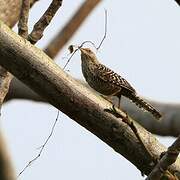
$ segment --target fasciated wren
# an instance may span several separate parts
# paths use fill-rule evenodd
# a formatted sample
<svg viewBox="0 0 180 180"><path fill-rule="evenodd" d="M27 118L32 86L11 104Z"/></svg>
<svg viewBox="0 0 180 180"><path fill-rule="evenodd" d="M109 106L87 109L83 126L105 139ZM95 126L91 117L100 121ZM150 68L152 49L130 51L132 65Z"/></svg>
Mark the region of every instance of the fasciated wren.
<svg viewBox="0 0 180 180"><path fill-rule="evenodd" d="M80 48L81 54L81 60L82 72L87 82L90 86L91 87L100 93L107 96L117 96L120 101L121 95L122 95L128 98L133 102L140 108L142 108L147 111L151 113L155 118L159 119L161 118L161 114L151 105L138 96L135 90L126 80L116 73L99 62L95 54L88 48Z"/></svg>

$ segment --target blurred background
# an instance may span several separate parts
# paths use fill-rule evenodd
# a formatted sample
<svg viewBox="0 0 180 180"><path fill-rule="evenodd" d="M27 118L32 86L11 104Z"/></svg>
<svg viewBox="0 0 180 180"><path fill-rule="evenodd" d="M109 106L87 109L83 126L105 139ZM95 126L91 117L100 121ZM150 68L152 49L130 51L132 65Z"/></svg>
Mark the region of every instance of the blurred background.
<svg viewBox="0 0 180 180"><path fill-rule="evenodd" d="M68 47L71 43L77 45L86 40L90 40L98 45L104 34L104 26L105 20L104 9L106 9L108 14L108 23L107 36L97 55L101 62L120 74L128 80L142 96L161 102L180 103L180 85L178 81L180 73L179 69L180 65L179 61L180 57L179 49L180 43L180 26L179 22L180 16L179 6L172 0L127 0L111 1L105 0L100 3L88 17L74 36L64 47L56 58L56 61L62 68L67 61L68 53ZM100 179L104 180L119 179L132 179L136 180L143 179L139 170L132 164L95 136L69 118L60 112L59 118L53 136L43 152L40 158L31 165L18 179L27 180L40 178L45 180L52 179L60 179L69 180L74 179L83 180ZM2 116L1 129L5 135L16 170L17 174L23 169L25 165L39 153L38 147L42 145L45 141L50 132L57 115L57 109L48 104L35 102L26 100L13 100L6 103L2 109ZM44 48L47 44L54 36L68 21L75 12L84 1L80 0L73 1L69 0L64 0L63 5L59 10L49 27L45 30L44 37L36 44L40 48ZM29 26L30 30L51 2L50 0L41 0L34 5L30 12ZM73 77L83 79L80 62L80 54L78 51L74 56L66 69ZM175 139L171 137L161 137L157 136L160 142L168 147ZM18 28L13 28L16 32Z"/></svg>

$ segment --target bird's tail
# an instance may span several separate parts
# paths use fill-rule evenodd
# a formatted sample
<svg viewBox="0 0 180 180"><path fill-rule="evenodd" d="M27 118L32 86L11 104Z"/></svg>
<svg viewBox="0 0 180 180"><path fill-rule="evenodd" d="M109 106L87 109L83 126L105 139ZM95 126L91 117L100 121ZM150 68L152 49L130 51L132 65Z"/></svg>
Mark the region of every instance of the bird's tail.
<svg viewBox="0 0 180 180"><path fill-rule="evenodd" d="M140 108L142 108L147 111L151 113L155 118L159 120L162 116L160 113L161 112L159 112L151 105L135 94L131 94L130 96L129 94L129 99L133 100L131 101L133 102Z"/></svg>

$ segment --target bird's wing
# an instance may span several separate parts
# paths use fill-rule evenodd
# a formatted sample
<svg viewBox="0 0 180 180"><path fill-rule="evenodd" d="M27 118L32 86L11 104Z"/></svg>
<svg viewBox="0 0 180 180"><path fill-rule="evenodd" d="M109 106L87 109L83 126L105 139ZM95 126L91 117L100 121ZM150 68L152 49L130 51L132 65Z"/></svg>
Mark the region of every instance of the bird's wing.
<svg viewBox="0 0 180 180"><path fill-rule="evenodd" d="M131 91L131 92L135 92L135 90L126 80L116 73L110 69L105 66L101 64L99 64L97 68L98 68L98 76L104 81L108 83L109 81L109 83L113 83L114 85L122 87Z"/></svg>

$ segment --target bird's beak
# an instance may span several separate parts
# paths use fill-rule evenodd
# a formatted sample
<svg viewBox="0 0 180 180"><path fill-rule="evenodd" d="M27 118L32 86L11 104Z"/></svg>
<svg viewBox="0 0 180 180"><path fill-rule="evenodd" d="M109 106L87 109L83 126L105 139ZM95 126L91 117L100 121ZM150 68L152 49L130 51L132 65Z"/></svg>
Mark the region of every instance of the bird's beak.
<svg viewBox="0 0 180 180"><path fill-rule="evenodd" d="M86 54L86 49L82 48L80 48L81 53Z"/></svg>

